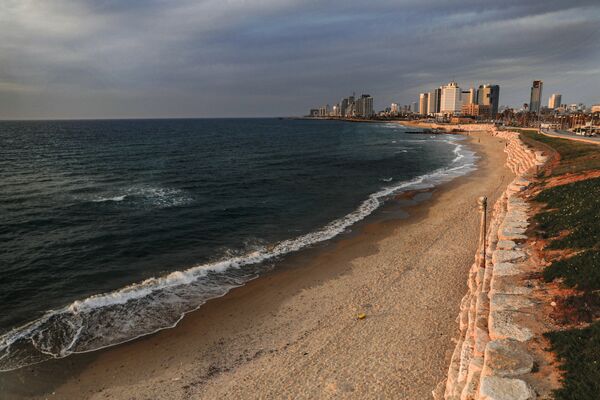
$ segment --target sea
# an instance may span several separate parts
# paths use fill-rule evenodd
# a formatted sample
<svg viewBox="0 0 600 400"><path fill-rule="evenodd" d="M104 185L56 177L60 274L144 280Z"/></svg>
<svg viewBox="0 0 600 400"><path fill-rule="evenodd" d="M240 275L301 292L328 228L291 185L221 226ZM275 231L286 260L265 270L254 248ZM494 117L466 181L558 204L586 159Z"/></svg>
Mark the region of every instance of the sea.
<svg viewBox="0 0 600 400"><path fill-rule="evenodd" d="M279 266L286 256L353 231L358 222L370 216L392 196L407 190L432 188L476 169L476 157L459 135L412 134L417 128L391 123L356 123L340 121L289 119L166 119L158 120L106 120L0 121L0 371L9 371L51 359L101 349L175 326L186 313Z"/></svg>

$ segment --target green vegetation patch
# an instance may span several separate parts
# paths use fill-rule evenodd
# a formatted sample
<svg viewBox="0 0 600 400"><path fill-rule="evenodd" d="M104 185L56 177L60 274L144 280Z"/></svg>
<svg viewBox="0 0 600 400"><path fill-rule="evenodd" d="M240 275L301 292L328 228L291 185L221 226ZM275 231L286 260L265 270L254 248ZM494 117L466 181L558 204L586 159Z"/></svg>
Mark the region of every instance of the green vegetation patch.
<svg viewBox="0 0 600 400"><path fill-rule="evenodd" d="M600 169L600 145L585 143L566 139L562 139L546 136L530 130L521 130L520 132L523 139L527 144L531 141L536 141L552 148L560 154L561 162L552 172L552 176L561 175L567 173L577 173L585 171Z"/></svg>
<svg viewBox="0 0 600 400"><path fill-rule="evenodd" d="M564 372L563 387L555 392L556 400L598 400L600 391L600 322L596 322L584 329L577 329L545 333L546 338L551 342L551 349L558 357L562 364L560 368Z"/></svg>
<svg viewBox="0 0 600 400"><path fill-rule="evenodd" d="M573 287L583 291L591 291L600 290L600 252L596 251L590 250L578 254L570 258L555 262L543 271L544 279L548 282L558 278L562 278L567 286Z"/></svg>
<svg viewBox="0 0 600 400"><path fill-rule="evenodd" d="M600 290L600 177L545 189L534 200L546 204L543 211L535 216L544 237L555 238L549 243L549 248L562 249L570 248L584 250L574 256L555 262L543 271L543 277L547 282L558 278L562 279L564 284L582 291L578 295L569 297L559 302L562 310L562 318L571 322L592 321L598 317L598 290ZM545 334L551 345L551 349L557 356L561 364L560 368L564 372L562 387L554 392L557 400L593 400L600 399L600 321L596 321L586 328L550 332ZM521 136L525 142L536 147L549 147L560 153L560 163L551 171L554 176L600 169L600 146L550 137L529 131L522 131Z"/></svg>
<svg viewBox="0 0 600 400"><path fill-rule="evenodd" d="M550 243L549 248L559 249L568 248L577 248L581 249L592 248L600 245L600 178L595 178L554 187L544 190L533 200L547 204L545 210L534 217L539 224L539 228L544 232L544 237L555 237L565 230L570 232L562 238L555 239Z"/></svg>

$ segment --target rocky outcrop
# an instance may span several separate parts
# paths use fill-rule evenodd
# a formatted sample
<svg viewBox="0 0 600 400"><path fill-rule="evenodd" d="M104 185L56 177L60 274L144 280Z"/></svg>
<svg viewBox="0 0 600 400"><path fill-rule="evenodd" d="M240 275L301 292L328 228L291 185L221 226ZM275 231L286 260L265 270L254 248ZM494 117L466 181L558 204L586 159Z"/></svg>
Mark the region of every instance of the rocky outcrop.
<svg viewBox="0 0 600 400"><path fill-rule="evenodd" d="M537 396L529 378L534 365L534 359L528 349L528 343L534 336L531 321L535 319L534 310L536 305L525 278L528 271L528 252L524 245L527 235L529 205L520 195L530 184L530 175L547 160L542 153L532 151L524 145L516 132L497 131L491 127L491 133L506 140L507 165L516 176L493 207L484 251L482 244L469 273L468 290L461 303L459 319L460 335L452 357L443 395L434 393L434 397L450 400L524 400L533 399Z"/></svg>

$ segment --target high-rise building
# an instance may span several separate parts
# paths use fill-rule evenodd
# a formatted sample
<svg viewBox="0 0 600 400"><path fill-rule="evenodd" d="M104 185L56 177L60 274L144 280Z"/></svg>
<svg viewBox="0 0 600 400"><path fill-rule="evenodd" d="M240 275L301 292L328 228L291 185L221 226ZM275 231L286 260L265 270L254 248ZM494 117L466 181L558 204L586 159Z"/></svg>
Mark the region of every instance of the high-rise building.
<svg viewBox="0 0 600 400"><path fill-rule="evenodd" d="M345 115L346 117L346 113L349 103L349 99L347 98L343 98L340 103L340 116L344 117Z"/></svg>
<svg viewBox="0 0 600 400"><path fill-rule="evenodd" d="M349 102L348 107L347 105L346 111L344 115L345 117L350 118L354 117L355 113L355 103L353 102Z"/></svg>
<svg viewBox="0 0 600 400"><path fill-rule="evenodd" d="M549 109L556 109L560 107L562 98L561 94L555 93L550 96L548 106Z"/></svg>
<svg viewBox="0 0 600 400"><path fill-rule="evenodd" d="M461 90L457 83L453 81L446 85L442 87L441 99L440 104L440 113L447 115L454 115L460 113L461 109Z"/></svg>
<svg viewBox="0 0 600 400"><path fill-rule="evenodd" d="M530 101L529 106L529 111L537 114L540 112L541 102L543 83L541 80L534 80L531 89Z"/></svg>
<svg viewBox="0 0 600 400"><path fill-rule="evenodd" d="M498 85L485 84L479 86L477 93L477 104L490 107L490 111L489 111L491 118L495 118L496 114L498 113L499 103L499 91L500 89Z"/></svg>
<svg viewBox="0 0 600 400"><path fill-rule="evenodd" d="M355 115L361 117L368 118L374 115L373 108L373 97L367 94L364 94L354 102L355 106Z"/></svg>
<svg viewBox="0 0 600 400"><path fill-rule="evenodd" d="M391 113L396 114L399 112L399 107L397 103L391 103L390 107L390 111Z"/></svg>
<svg viewBox="0 0 600 400"><path fill-rule="evenodd" d="M418 104L417 102L413 102L412 105L412 111L413 113L417 113L418 111ZM410 112L410 108L409 106L409 110Z"/></svg>
<svg viewBox="0 0 600 400"><path fill-rule="evenodd" d="M332 108L332 112L331 113L332 116L339 117L340 115L340 106L339 104L335 104Z"/></svg>
<svg viewBox="0 0 600 400"><path fill-rule="evenodd" d="M440 113L441 99L442 91L442 87L440 87L434 90L434 95L436 99L435 106L436 104L436 107L434 113L436 114Z"/></svg>
<svg viewBox="0 0 600 400"><path fill-rule="evenodd" d="M435 91L428 93L427 114L430 115L436 114L438 111L437 112L438 107L437 98Z"/></svg>
<svg viewBox="0 0 600 400"><path fill-rule="evenodd" d="M330 107L328 103L327 105L320 107L319 112L319 116L322 117L326 117L330 116Z"/></svg>
<svg viewBox="0 0 600 400"><path fill-rule="evenodd" d="M471 88L467 90L462 90L461 93L462 104L473 104L477 103L477 94L475 88Z"/></svg>
<svg viewBox="0 0 600 400"><path fill-rule="evenodd" d="M427 115L428 113L428 93L421 93L419 97L419 114L423 115Z"/></svg>
<svg viewBox="0 0 600 400"><path fill-rule="evenodd" d="M363 94L362 96L363 102L364 100L365 117L370 117L374 115L373 101L373 97L372 96Z"/></svg>

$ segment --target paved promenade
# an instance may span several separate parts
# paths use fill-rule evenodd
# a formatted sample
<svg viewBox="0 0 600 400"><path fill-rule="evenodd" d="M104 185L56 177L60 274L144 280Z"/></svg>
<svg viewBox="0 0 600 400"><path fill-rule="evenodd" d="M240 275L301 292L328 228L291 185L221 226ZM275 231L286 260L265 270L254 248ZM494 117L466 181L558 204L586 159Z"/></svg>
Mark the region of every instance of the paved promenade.
<svg viewBox="0 0 600 400"><path fill-rule="evenodd" d="M581 136L569 133L566 133L566 131L548 130L541 129L540 132L545 135L548 136L567 139L572 140L591 143L600 144L600 137L591 137Z"/></svg>

